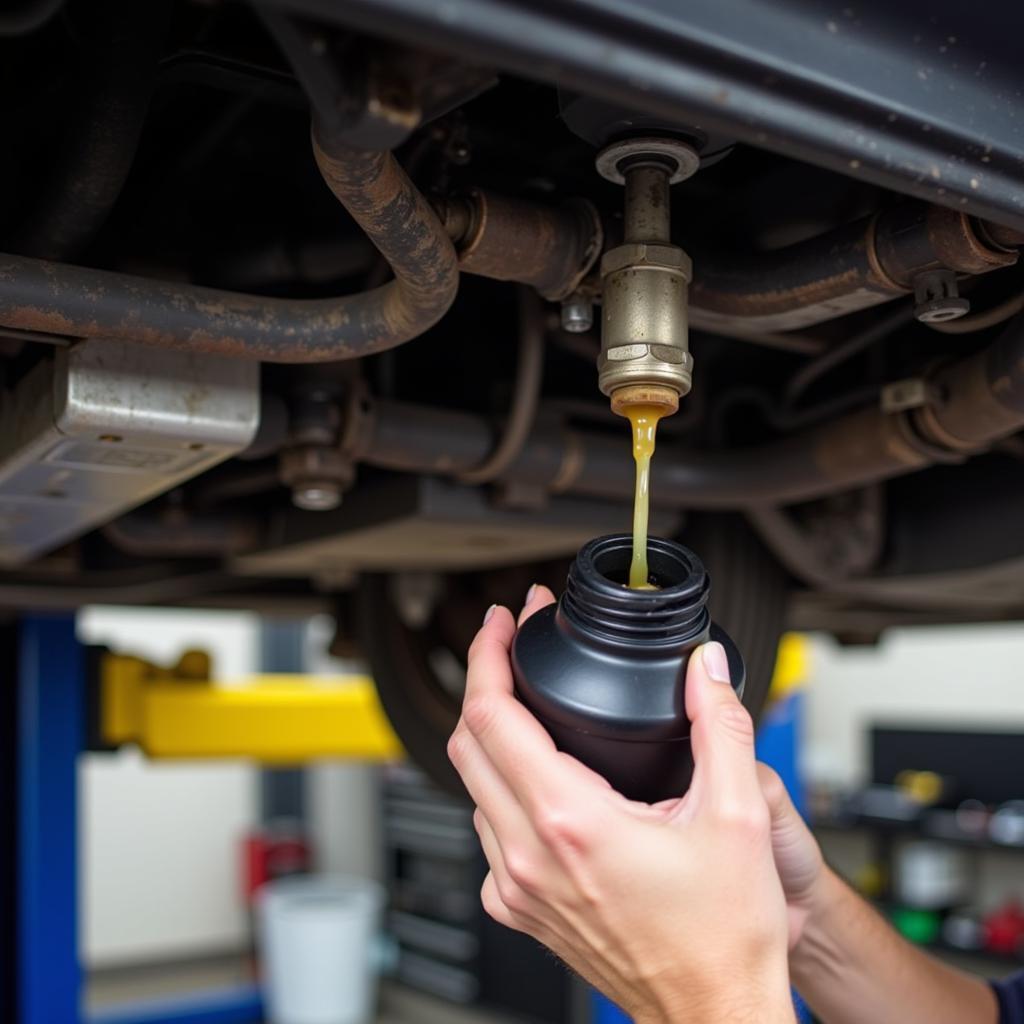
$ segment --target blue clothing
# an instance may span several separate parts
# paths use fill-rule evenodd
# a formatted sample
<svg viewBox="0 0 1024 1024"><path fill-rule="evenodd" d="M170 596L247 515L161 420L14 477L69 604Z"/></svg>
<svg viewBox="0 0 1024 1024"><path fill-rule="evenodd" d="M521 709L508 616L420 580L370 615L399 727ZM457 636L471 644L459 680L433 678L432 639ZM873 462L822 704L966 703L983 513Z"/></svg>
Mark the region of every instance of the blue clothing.
<svg viewBox="0 0 1024 1024"><path fill-rule="evenodd" d="M999 1024L1024 1024L1024 970L1000 981L991 983L999 1004Z"/></svg>

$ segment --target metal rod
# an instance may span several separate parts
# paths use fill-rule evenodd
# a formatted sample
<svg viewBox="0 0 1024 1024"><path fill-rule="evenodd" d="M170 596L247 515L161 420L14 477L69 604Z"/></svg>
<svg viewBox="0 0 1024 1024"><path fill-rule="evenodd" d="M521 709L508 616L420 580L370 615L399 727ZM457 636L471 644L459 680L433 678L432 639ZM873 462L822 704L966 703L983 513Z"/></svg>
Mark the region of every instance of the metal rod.
<svg viewBox="0 0 1024 1024"><path fill-rule="evenodd" d="M624 241L628 243L643 242L670 243L670 196L669 173L665 167L654 164L642 164L625 171Z"/></svg>

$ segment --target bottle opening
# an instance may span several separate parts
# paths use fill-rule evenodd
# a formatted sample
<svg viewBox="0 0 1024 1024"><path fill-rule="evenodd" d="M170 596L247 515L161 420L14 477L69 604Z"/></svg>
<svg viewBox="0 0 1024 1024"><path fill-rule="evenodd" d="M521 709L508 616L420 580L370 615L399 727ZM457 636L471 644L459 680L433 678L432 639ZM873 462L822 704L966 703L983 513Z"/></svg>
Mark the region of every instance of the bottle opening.
<svg viewBox="0 0 1024 1024"><path fill-rule="evenodd" d="M626 533L598 538L583 545L570 569L566 589L559 604L559 611L580 629L618 641L659 646L687 642L707 630L710 622L707 607L710 585L708 574L698 556L681 544L660 538L650 538L648 542L649 581L658 589L632 589L627 586L632 555L632 537Z"/></svg>
<svg viewBox="0 0 1024 1024"><path fill-rule="evenodd" d="M648 570L648 581L660 589L689 585L696 582L695 576L707 576L704 568L698 557L682 545L657 538L649 538L647 546ZM591 542L586 546L596 545L592 555L593 567L601 577L622 587L628 586L632 552L632 541L628 535L624 535L629 544ZM608 537L598 541L617 541L618 537Z"/></svg>

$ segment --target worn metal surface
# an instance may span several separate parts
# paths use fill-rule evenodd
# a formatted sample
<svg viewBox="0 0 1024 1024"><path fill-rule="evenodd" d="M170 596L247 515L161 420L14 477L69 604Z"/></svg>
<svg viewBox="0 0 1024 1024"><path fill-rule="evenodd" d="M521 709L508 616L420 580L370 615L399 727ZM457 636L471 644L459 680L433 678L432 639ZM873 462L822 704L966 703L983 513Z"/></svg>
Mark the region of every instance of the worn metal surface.
<svg viewBox="0 0 1024 1024"><path fill-rule="evenodd" d="M977 275L1014 264L1017 259L1016 250L997 247L985 241L966 214L939 206L904 202L879 214L874 234L874 246L878 264L884 274L903 289L912 289L916 277L923 272L945 269L962 274Z"/></svg>
<svg viewBox="0 0 1024 1024"><path fill-rule="evenodd" d="M11 565L27 561L202 472L245 448L256 432L259 415L258 366L173 352L149 352L129 344L95 341L57 352L53 362L43 362L17 386L0 414L0 563Z"/></svg>
<svg viewBox="0 0 1024 1024"><path fill-rule="evenodd" d="M955 451L969 453L984 449L994 441L1018 430L1024 417L1024 317L1018 315L988 348L969 358L941 368L932 376L938 400L917 410L913 414L918 430L932 442Z"/></svg>
<svg viewBox="0 0 1024 1024"><path fill-rule="evenodd" d="M0 325L76 337L96 337L274 362L317 362L355 358L387 349L422 334L447 311L458 289L458 268L455 251L434 212L389 153L353 150L327 143L314 142L316 158L327 184L392 266L395 280L368 292L338 298L303 300L258 297L0 254Z"/></svg>
<svg viewBox="0 0 1024 1024"><path fill-rule="evenodd" d="M514 281L532 286L545 298L559 300L571 295L598 258L603 241L602 225L596 209L587 200L577 199L556 207L473 189L467 196L437 202L436 206L448 233L457 246L460 266L464 272L500 280Z"/></svg>
<svg viewBox="0 0 1024 1024"><path fill-rule="evenodd" d="M603 394L611 396L625 388L669 388L681 397L691 391L693 362L688 343L687 292L693 269L688 255L671 240L670 185L673 167L656 148L645 152L646 138L609 146L599 157L599 162L611 150L629 148L632 154L615 164L625 183L623 243L605 253L601 262L602 315L601 350L598 360L598 386ZM694 152L683 145L684 152Z"/></svg>
<svg viewBox="0 0 1024 1024"><path fill-rule="evenodd" d="M731 324L771 331L793 330L874 306L911 291L917 274L942 268L965 274L981 274L1016 263L1017 252L989 242L964 213L917 202L907 202L806 241L779 250L725 258L710 254L696 254L694 279L689 292L695 321L725 326Z"/></svg>
<svg viewBox="0 0 1024 1024"><path fill-rule="evenodd" d="M280 6L355 26L369 33L401 39L591 95L675 122L693 122L701 128L1024 230L1024 120L1020 116L1019 40L1024 30L1024 4L965 5L957 0L913 0L903 3L869 0L853 5L825 0L732 0L572 0L543 4L508 0L324 0L274 0Z"/></svg>
<svg viewBox="0 0 1024 1024"><path fill-rule="evenodd" d="M661 451L653 500L669 507L720 509L796 503L906 474L967 450L978 451L1024 427L1024 319L1018 318L991 348L943 368L933 377L945 397L940 406L889 414L870 406L821 425L766 444L722 451ZM470 414L379 401L361 437L355 456L374 465L402 471L441 474L456 473L478 460L490 444L487 422ZM551 490L556 480L558 492L624 500L632 494L631 456L624 437L558 430L542 426L535 431L503 478L504 482Z"/></svg>
<svg viewBox="0 0 1024 1024"><path fill-rule="evenodd" d="M691 386L693 361L688 348L687 288L692 270L689 258L677 245L631 242L609 251L602 260L602 347L598 362L600 391L607 395L624 386L661 384L672 388L680 395L688 394Z"/></svg>
<svg viewBox="0 0 1024 1024"><path fill-rule="evenodd" d="M671 222L670 189L667 169L656 165L641 165L628 169L625 178L625 205L623 225L625 243L649 242L671 244Z"/></svg>

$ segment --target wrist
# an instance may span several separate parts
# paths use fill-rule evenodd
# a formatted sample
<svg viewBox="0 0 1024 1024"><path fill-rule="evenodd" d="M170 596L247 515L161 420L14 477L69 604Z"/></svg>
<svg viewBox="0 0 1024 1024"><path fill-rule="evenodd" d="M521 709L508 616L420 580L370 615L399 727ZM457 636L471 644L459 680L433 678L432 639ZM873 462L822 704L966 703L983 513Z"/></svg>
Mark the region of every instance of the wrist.
<svg viewBox="0 0 1024 1024"><path fill-rule="evenodd" d="M758 966L747 959L741 968L732 963L729 969L699 977L687 976L681 971L670 988L661 990L653 1000L641 1007L628 1007L633 1024L720 1024L724 1021L755 1021L759 1024L794 1024L796 1019L785 956L783 951L780 956Z"/></svg>

